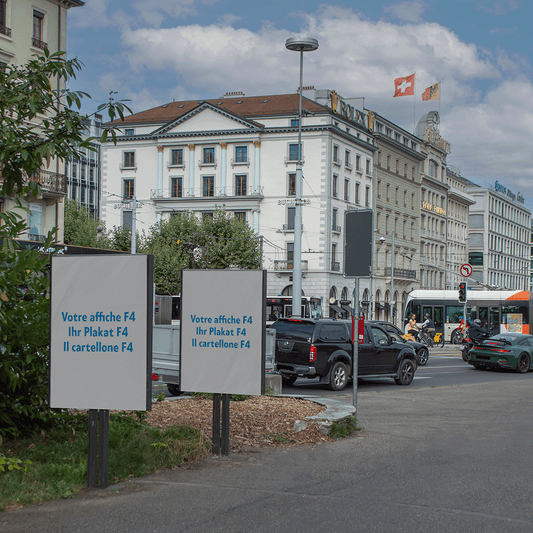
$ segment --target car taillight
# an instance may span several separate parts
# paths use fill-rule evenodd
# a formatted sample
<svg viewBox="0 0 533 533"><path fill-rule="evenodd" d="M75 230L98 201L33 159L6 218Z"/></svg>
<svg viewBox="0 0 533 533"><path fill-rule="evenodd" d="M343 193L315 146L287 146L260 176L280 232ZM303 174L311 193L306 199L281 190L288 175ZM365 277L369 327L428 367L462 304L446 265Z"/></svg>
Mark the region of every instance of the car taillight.
<svg viewBox="0 0 533 533"><path fill-rule="evenodd" d="M310 356L309 361L312 362L316 361L317 357L317 350L315 346L313 345L311 345L310 350Z"/></svg>

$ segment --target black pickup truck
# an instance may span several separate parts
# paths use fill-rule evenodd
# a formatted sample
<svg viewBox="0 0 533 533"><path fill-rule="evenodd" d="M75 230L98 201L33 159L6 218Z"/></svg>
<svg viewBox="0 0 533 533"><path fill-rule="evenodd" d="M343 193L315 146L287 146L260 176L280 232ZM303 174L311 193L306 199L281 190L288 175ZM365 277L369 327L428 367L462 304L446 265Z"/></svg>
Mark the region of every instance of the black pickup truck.
<svg viewBox="0 0 533 533"><path fill-rule="evenodd" d="M320 382L328 384L332 390L341 390L345 388L349 379L352 375L352 356L351 323L347 321L328 319L289 319L278 319L270 327L276 329L276 342L275 357L277 370L281 373L284 384L293 384L298 376L313 378L320 377ZM358 345L358 377L393 377L398 385L408 385L412 382L417 366L417 359L413 348L405 343L399 342L378 325L365 323L364 343Z"/></svg>

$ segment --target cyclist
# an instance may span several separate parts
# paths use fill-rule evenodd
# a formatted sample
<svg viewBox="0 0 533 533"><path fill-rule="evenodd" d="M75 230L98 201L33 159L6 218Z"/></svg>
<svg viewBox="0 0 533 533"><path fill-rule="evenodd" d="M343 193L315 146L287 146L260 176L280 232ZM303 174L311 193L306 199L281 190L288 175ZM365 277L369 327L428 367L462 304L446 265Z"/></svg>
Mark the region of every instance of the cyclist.
<svg viewBox="0 0 533 533"><path fill-rule="evenodd" d="M419 329L418 325L416 322L416 315L412 314L409 321L408 325L408 329L407 333L413 336L416 341L418 339L418 335Z"/></svg>
<svg viewBox="0 0 533 533"><path fill-rule="evenodd" d="M421 325L421 330L426 333L432 338L435 332L435 327L434 323L431 319L428 314L424 314L424 321Z"/></svg>

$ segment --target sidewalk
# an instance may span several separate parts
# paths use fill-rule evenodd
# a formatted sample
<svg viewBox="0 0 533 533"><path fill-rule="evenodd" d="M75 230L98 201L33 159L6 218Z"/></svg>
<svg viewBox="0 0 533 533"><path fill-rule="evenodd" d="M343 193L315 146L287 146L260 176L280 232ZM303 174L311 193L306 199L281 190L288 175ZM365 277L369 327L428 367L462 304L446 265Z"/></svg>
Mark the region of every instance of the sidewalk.
<svg viewBox="0 0 533 533"><path fill-rule="evenodd" d="M359 419L364 429L353 437L312 447L268 449L225 457L211 457L197 464L114 485L105 490L92 490L74 499L51 502L0 515L1 533L22 532L228 532L369 532L498 532L533 531L533 509L531 483L533 476L531 406L533 398L533 375L515 375L512 380L474 385L418 389L398 388L381 393L369 392L358 396Z"/></svg>

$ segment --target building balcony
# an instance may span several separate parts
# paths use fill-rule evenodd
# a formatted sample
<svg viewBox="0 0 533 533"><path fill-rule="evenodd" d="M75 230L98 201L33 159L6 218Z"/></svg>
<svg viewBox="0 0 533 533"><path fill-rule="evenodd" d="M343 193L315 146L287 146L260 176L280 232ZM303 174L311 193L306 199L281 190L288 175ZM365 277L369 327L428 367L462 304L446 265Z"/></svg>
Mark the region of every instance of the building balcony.
<svg viewBox="0 0 533 533"><path fill-rule="evenodd" d="M395 268L394 271L394 278L396 279L400 278L405 279L416 279L416 271L407 269ZM387 267L384 269L384 273L385 277L390 277L391 275L391 267Z"/></svg>
<svg viewBox="0 0 533 533"><path fill-rule="evenodd" d="M250 160L248 159L244 160L240 159L232 159L234 158L230 159L230 163L232 167L239 166L245 166L249 167L250 165Z"/></svg>
<svg viewBox="0 0 533 533"><path fill-rule="evenodd" d="M35 37L33 37L32 40L32 46L38 48L45 50L44 49L48 48L48 47L47 43Z"/></svg>
<svg viewBox="0 0 533 533"><path fill-rule="evenodd" d="M39 170L36 174L30 177L29 180L38 183L44 196L51 195L66 196L67 192L67 175L56 173L45 170Z"/></svg>
<svg viewBox="0 0 533 533"><path fill-rule="evenodd" d="M8 37L11 37L11 28L9 28L3 25L0 25L0 34L2 34Z"/></svg>
<svg viewBox="0 0 533 533"><path fill-rule="evenodd" d="M34 234L28 233L30 234L27 234L28 241L35 242L44 242L46 237L44 235L40 235Z"/></svg>
<svg viewBox="0 0 533 533"><path fill-rule="evenodd" d="M197 188L191 189L187 188L165 189L160 190L154 189L150 189L150 198L155 200L159 199L164 200L187 200L192 198L207 199L212 199L244 197L263 198L263 187L252 187L215 187L213 190L213 195L205 196L203 188Z"/></svg>
<svg viewBox="0 0 533 533"><path fill-rule="evenodd" d="M279 271L294 271L294 260L274 260L274 270ZM301 271L308 271L308 260L301 260Z"/></svg>
<svg viewBox="0 0 533 533"><path fill-rule="evenodd" d="M332 232L335 233L340 234L341 232L341 227L334 224L332 224Z"/></svg>
<svg viewBox="0 0 533 533"><path fill-rule="evenodd" d="M331 261L331 270L335 272L340 272L340 262Z"/></svg>

